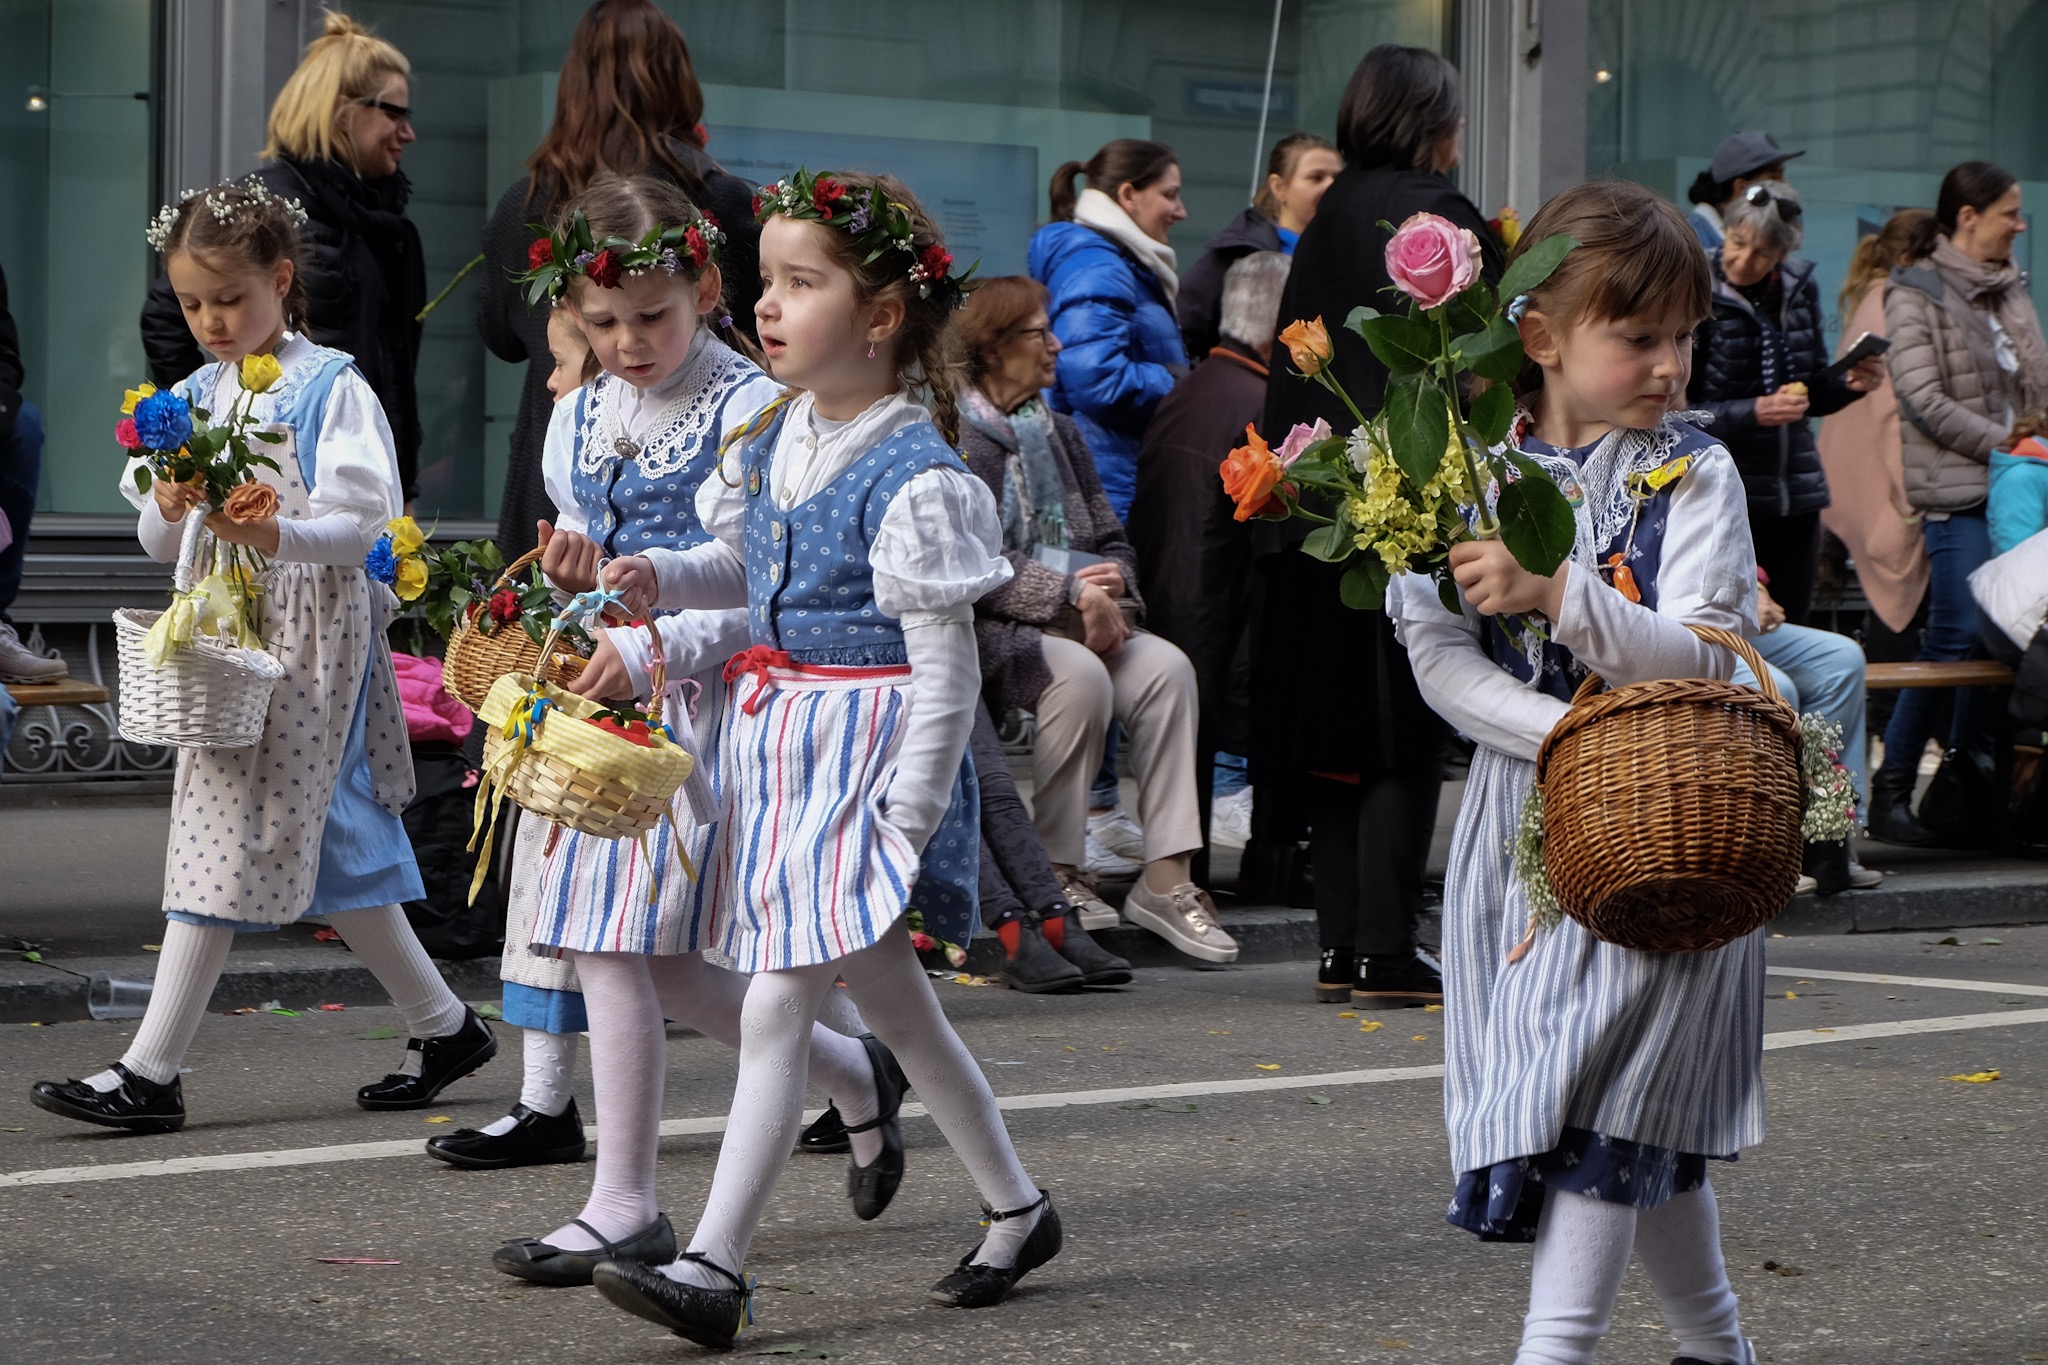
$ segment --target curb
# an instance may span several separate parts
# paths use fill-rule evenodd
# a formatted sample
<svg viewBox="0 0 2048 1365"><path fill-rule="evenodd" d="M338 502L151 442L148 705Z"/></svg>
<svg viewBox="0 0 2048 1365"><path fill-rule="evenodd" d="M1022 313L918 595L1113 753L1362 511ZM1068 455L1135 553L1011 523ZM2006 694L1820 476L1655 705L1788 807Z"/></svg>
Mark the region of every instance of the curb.
<svg viewBox="0 0 2048 1365"><path fill-rule="evenodd" d="M387 1005L390 999L367 968L339 951L330 954L342 960L329 963L296 963L238 968L232 955L208 1004L208 1012L224 1012L273 1000L288 1008L305 1009L324 1003L351 1005ZM40 976L0 980L0 1023L65 1022L90 1020L86 1005L87 977L95 970L130 979L153 979L156 959L152 957L79 959L63 965L42 964L46 969ZM498 955L437 963L452 991L466 1001L498 999L500 990Z"/></svg>

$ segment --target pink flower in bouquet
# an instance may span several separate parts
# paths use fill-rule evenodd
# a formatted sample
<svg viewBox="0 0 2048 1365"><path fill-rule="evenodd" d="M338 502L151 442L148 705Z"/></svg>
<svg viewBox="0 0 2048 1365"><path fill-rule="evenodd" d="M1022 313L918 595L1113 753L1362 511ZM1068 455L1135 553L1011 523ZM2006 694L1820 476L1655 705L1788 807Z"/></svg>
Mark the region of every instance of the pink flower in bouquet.
<svg viewBox="0 0 2048 1365"><path fill-rule="evenodd" d="M1385 250L1385 266L1394 285L1427 309L1440 307L1479 279L1482 258L1480 245L1474 233L1433 214L1417 213L1405 221L1392 237Z"/></svg>
<svg viewBox="0 0 2048 1365"><path fill-rule="evenodd" d="M937 941L927 934L920 931L913 931L910 936L912 945L915 951L922 952L928 952L933 950L938 946Z"/></svg>
<svg viewBox="0 0 2048 1365"><path fill-rule="evenodd" d="M957 945L945 944L945 955L949 963L956 968L964 967L967 961L967 954L965 950Z"/></svg>
<svg viewBox="0 0 2048 1365"><path fill-rule="evenodd" d="M124 448L133 450L142 448L143 443L137 431L134 419L125 416L117 423L115 435L118 443Z"/></svg>
<svg viewBox="0 0 2048 1365"><path fill-rule="evenodd" d="M1332 431L1326 420L1318 418L1312 427L1307 424L1295 424L1276 452L1283 469L1290 468L1308 448L1331 437Z"/></svg>

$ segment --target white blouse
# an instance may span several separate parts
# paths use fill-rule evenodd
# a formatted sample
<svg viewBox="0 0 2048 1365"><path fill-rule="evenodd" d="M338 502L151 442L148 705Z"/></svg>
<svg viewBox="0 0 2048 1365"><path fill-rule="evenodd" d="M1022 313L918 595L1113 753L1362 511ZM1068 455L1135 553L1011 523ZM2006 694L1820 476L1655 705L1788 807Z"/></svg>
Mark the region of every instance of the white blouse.
<svg viewBox="0 0 2048 1365"><path fill-rule="evenodd" d="M1725 447L1702 451L1673 491L1656 582L1658 607L1654 610L1633 602L1596 575L1568 565L1561 613L1552 630L1553 640L1613 687L1658 678L1731 677L1736 656L1693 635L1686 623L1723 628L1744 637L1756 634L1756 562L1741 479ZM1545 737L1569 706L1496 666L1481 649L1484 620L1467 604L1459 617L1446 612L1431 578L1409 573L1390 586L1387 607L1409 656L1421 692L1432 708L1468 737L1507 755L1533 761Z"/></svg>

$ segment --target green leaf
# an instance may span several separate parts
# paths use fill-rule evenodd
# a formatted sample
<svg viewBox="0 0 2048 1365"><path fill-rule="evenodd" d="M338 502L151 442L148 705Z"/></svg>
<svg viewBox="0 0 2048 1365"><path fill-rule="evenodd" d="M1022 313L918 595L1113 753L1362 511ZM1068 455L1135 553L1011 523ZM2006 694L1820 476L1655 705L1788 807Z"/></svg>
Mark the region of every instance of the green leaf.
<svg viewBox="0 0 2048 1365"><path fill-rule="evenodd" d="M1479 280L1447 304L1446 318L1453 333L1475 332L1484 329L1496 309L1496 301L1492 288L1483 280Z"/></svg>
<svg viewBox="0 0 2048 1365"><path fill-rule="evenodd" d="M1453 615L1462 616L1464 604L1462 596L1454 580L1446 576L1437 578L1436 584L1441 604Z"/></svg>
<svg viewBox="0 0 2048 1365"><path fill-rule="evenodd" d="M39 963L43 961L43 955L38 951L30 950L28 951L23 951L20 955L22 962Z"/></svg>
<svg viewBox="0 0 2048 1365"><path fill-rule="evenodd" d="M502 1020L502 1014L498 1006L488 1003L482 1003L473 1007L474 1013L480 1018L486 1020Z"/></svg>
<svg viewBox="0 0 2048 1365"><path fill-rule="evenodd" d="M1348 314L1344 324L1346 328L1355 332L1363 338L1366 334L1364 328L1365 323L1382 316L1378 310L1367 306L1360 306L1355 308Z"/></svg>
<svg viewBox="0 0 2048 1365"><path fill-rule="evenodd" d="M1504 383L1514 380L1522 367L1524 355L1518 330L1504 318L1496 317L1489 322L1484 332L1470 333L1456 338L1452 344L1453 353L1461 363L1482 377Z"/></svg>
<svg viewBox="0 0 2048 1365"><path fill-rule="evenodd" d="M256 429L252 429L246 434L251 438L271 444L281 443L285 437L280 433Z"/></svg>
<svg viewBox="0 0 2048 1365"><path fill-rule="evenodd" d="M1381 315L1363 322L1358 329L1378 359L1396 376L1421 372L1435 360L1440 337L1435 328L1420 318L1396 315Z"/></svg>
<svg viewBox="0 0 2048 1365"><path fill-rule="evenodd" d="M1569 502L1547 472L1534 461L1511 451L1507 456L1522 477L1502 486L1496 508L1503 542L1524 570L1547 577L1553 574L1571 552L1576 535L1576 520Z"/></svg>
<svg viewBox="0 0 2048 1365"><path fill-rule="evenodd" d="M1344 524L1334 524L1317 528L1304 539L1301 547L1304 552L1324 562L1340 562L1349 557L1356 547L1350 531Z"/></svg>
<svg viewBox="0 0 2048 1365"><path fill-rule="evenodd" d="M1311 1105L1322 1106L1329 1106L1332 1102L1328 1096L1320 1094L1311 1094L1305 1097L1305 1102Z"/></svg>
<svg viewBox="0 0 2048 1365"><path fill-rule="evenodd" d="M1478 394L1473 400L1468 421L1471 426L1489 447L1499 444L1505 440L1512 422L1516 405L1512 389L1504 383L1495 383Z"/></svg>
<svg viewBox="0 0 2048 1365"><path fill-rule="evenodd" d="M135 467L133 473L133 481L140 493L147 494L151 491L153 480L152 472L147 465L138 463Z"/></svg>
<svg viewBox="0 0 2048 1365"><path fill-rule="evenodd" d="M1558 234L1526 247L1508 266L1499 284L1499 298L1510 300L1520 294L1530 293L1547 280L1568 253L1580 244L1568 235Z"/></svg>
<svg viewBox="0 0 2048 1365"><path fill-rule="evenodd" d="M1418 489L1436 474L1449 442L1450 425L1442 391L1418 374L1398 379L1387 388L1385 406L1389 442L1395 462Z"/></svg>
<svg viewBox="0 0 2048 1365"><path fill-rule="evenodd" d="M389 1027L379 1027L370 1029L361 1036L364 1040L373 1041L380 1041L398 1038L399 1034L397 1029Z"/></svg>
<svg viewBox="0 0 2048 1365"><path fill-rule="evenodd" d="M1340 581L1340 598L1345 606L1354 609L1382 611L1390 576L1383 562L1375 555L1363 555L1347 569Z"/></svg>

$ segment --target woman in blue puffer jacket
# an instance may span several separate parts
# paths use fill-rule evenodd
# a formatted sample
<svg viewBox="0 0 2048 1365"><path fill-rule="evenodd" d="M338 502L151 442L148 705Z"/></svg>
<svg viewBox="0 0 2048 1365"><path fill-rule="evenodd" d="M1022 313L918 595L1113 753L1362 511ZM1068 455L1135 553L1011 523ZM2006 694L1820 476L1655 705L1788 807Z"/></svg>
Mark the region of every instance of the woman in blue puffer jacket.
<svg viewBox="0 0 2048 1365"><path fill-rule="evenodd" d="M1050 406L1073 417L1098 470L1105 493L1119 518L1127 518L1136 486L1136 459L1141 438L1158 404L1188 367L1175 311L1178 284L1174 250L1165 243L1169 228L1187 216L1180 198L1181 173L1171 148L1148 140L1118 139L1107 144L1086 163L1067 162L1053 174L1050 191L1052 221L1033 234L1028 272L1048 288L1051 327L1061 344Z"/></svg>

